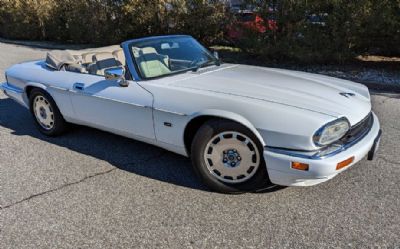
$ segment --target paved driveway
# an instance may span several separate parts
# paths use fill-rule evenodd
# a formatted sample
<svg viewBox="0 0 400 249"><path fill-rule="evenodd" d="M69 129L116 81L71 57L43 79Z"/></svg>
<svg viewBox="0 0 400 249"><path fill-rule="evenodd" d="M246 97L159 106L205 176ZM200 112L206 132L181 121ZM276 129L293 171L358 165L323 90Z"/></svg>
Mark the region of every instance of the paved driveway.
<svg viewBox="0 0 400 249"><path fill-rule="evenodd" d="M138 248L142 247L181 248L400 248L400 99L396 95L373 95L374 109L382 122L383 136L379 156L374 162L364 161L325 184L306 188L287 188L255 194L225 195L208 192L194 176L188 159L149 145L85 127L77 127L63 137L47 138L38 133L27 111L0 93L0 248ZM0 43L0 80L4 80L3 74L5 68L19 61L43 57L46 51Z"/></svg>

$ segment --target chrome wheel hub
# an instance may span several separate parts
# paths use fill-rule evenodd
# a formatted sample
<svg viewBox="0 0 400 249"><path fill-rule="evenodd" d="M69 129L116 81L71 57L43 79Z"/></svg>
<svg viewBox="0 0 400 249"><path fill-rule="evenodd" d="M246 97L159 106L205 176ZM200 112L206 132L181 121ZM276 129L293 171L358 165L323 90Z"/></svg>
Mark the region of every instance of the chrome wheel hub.
<svg viewBox="0 0 400 249"><path fill-rule="evenodd" d="M40 107L40 112L39 110L41 118L46 119L47 118L47 114L45 109L42 107Z"/></svg>
<svg viewBox="0 0 400 249"><path fill-rule="evenodd" d="M237 167L240 165L241 157L239 153L236 149L230 149L228 150L224 150L223 152L222 161L225 166L230 167Z"/></svg>
<svg viewBox="0 0 400 249"><path fill-rule="evenodd" d="M241 183L251 178L256 172L260 163L260 156L255 143L247 136L238 132L230 131L226 132L223 132L213 137L207 145L204 154L204 158L207 168L211 174L219 180L228 183Z"/></svg>
<svg viewBox="0 0 400 249"><path fill-rule="evenodd" d="M39 95L35 97L33 104L33 111L36 118L36 119L40 125L42 127L47 130L51 130L54 126L54 113L50 103L49 102L44 96Z"/></svg>

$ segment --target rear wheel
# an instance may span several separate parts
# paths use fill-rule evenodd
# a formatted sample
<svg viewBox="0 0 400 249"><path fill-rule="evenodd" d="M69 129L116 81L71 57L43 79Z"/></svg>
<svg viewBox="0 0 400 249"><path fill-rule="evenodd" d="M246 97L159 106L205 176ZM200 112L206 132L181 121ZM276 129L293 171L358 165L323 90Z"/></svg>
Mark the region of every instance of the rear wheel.
<svg viewBox="0 0 400 249"><path fill-rule="evenodd" d="M36 125L40 132L48 136L54 136L59 135L66 131L67 127L67 123L62 116L56 104L50 95L45 91L41 89L36 88L31 91L30 96L30 109Z"/></svg>
<svg viewBox="0 0 400 249"><path fill-rule="evenodd" d="M196 172L208 187L216 191L226 193L238 193L256 190L269 182L264 160L262 147L255 135L245 127L235 122L227 120L219 120L215 119L208 122L203 125L196 134L192 146L192 160L194 168Z"/></svg>

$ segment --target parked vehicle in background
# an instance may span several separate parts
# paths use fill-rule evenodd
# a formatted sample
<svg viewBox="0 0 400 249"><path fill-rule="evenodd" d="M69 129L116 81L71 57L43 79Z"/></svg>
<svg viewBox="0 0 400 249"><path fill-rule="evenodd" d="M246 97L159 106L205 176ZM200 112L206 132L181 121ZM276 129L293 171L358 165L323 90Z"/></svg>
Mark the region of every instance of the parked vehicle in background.
<svg viewBox="0 0 400 249"><path fill-rule="evenodd" d="M241 39L245 35L247 31L254 32L261 34L265 33L269 30L276 30L277 26L276 21L272 19L264 20L258 13L248 10L243 11L239 11L234 14L236 20L232 24L228 26L227 31L227 35L228 39L235 41Z"/></svg>
<svg viewBox="0 0 400 249"><path fill-rule="evenodd" d="M326 21L328 17L328 13L319 13L317 14L311 14L307 15L307 20L310 24L319 26L324 27L326 26Z"/></svg>

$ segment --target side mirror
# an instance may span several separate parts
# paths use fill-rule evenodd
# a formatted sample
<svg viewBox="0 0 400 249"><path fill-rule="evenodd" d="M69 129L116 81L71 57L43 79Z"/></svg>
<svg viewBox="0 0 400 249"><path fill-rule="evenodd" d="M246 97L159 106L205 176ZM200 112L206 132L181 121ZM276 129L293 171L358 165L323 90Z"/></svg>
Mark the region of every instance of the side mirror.
<svg viewBox="0 0 400 249"><path fill-rule="evenodd" d="M105 70L105 79L108 80L116 80L119 84L122 87L126 87L130 84L129 83L125 78L125 69L122 67L117 67L113 68L110 68Z"/></svg>

